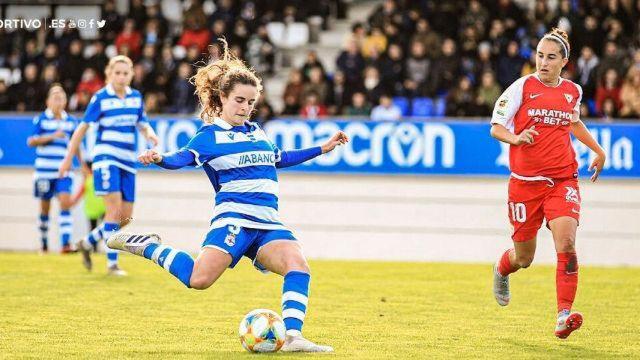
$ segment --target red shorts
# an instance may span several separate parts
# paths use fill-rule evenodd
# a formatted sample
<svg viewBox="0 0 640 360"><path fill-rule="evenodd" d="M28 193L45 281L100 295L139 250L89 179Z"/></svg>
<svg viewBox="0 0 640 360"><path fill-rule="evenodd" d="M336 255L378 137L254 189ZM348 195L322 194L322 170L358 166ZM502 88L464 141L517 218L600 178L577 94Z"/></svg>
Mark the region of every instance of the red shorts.
<svg viewBox="0 0 640 360"><path fill-rule="evenodd" d="M528 241L536 237L538 231L544 219L548 222L562 216L568 216L579 220L581 198L579 192L578 181L574 178L553 180L553 182L544 180L530 181L517 179L512 176L509 181L508 214L513 230L512 239L516 242Z"/></svg>

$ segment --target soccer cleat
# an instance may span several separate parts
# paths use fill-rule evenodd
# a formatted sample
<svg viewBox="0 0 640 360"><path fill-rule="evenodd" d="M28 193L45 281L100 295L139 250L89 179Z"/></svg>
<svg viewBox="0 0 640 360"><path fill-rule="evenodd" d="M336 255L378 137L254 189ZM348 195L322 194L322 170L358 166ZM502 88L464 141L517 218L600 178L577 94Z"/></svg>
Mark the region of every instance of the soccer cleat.
<svg viewBox="0 0 640 360"><path fill-rule="evenodd" d="M80 239L75 245L77 251L81 254L82 258L82 263L85 268L89 271L93 270L92 269L92 263L90 251L90 246L85 239Z"/></svg>
<svg viewBox="0 0 640 360"><path fill-rule="evenodd" d="M285 342L280 351L287 352L333 352L332 346L318 345L306 339L301 336L286 336Z"/></svg>
<svg viewBox="0 0 640 360"><path fill-rule="evenodd" d="M76 252L74 249L72 249L71 245L67 244L68 245L63 245L61 249L61 253L64 254L68 254Z"/></svg>
<svg viewBox="0 0 640 360"><path fill-rule="evenodd" d="M558 338L563 339L567 338L573 331L578 330L581 326L583 322L583 317L581 313L577 312L572 313L568 310L563 310L558 314L558 318L555 331L555 334Z"/></svg>
<svg viewBox="0 0 640 360"><path fill-rule="evenodd" d="M126 276L127 274L127 272L119 268L120 267L116 264L113 264L107 268L107 275L116 276Z"/></svg>
<svg viewBox="0 0 640 360"><path fill-rule="evenodd" d="M149 244L160 244L161 242L159 235L150 233L144 234L138 234L124 233L120 232L113 235L107 240L106 244L109 248L113 249L126 251L139 256L143 256L144 250Z"/></svg>
<svg viewBox="0 0 640 360"><path fill-rule="evenodd" d="M494 296L496 300L499 305L504 306L508 305L510 300L509 279L509 275L505 276L501 275L498 271L498 267L497 262L492 269L494 274L493 279L493 290Z"/></svg>

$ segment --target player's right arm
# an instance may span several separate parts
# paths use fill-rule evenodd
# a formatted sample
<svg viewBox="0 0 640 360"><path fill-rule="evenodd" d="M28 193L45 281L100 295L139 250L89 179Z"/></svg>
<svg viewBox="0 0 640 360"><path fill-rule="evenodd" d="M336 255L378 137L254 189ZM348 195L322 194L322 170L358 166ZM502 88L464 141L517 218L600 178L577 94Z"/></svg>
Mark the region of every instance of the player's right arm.
<svg viewBox="0 0 640 360"><path fill-rule="evenodd" d="M509 86L497 100L493 110L491 122L492 126L490 132L491 136L500 141L516 146L523 144L532 144L534 141L534 136L539 134L533 126L529 129L524 129L521 133L516 135L514 131L515 126L514 122L514 118L522 103L523 89L524 83L527 77L522 77Z"/></svg>
<svg viewBox="0 0 640 360"><path fill-rule="evenodd" d="M195 164L195 154L184 148L174 152L162 154L153 149L148 149L137 158L144 165L156 164L161 167L166 169L173 170L183 168L183 167Z"/></svg>
<svg viewBox="0 0 640 360"><path fill-rule="evenodd" d="M58 174L59 177L65 177L67 172L70 170L72 163L73 156L79 153L79 148L80 144L86 133L90 125L86 122L82 122L76 129L73 134L69 142L66 154L64 159L60 166Z"/></svg>

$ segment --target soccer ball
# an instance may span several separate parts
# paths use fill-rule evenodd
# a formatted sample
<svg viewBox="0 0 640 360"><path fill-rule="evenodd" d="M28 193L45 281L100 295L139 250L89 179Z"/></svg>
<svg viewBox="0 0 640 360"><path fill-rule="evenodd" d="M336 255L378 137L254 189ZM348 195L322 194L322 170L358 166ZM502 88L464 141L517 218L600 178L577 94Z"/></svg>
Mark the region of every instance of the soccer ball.
<svg viewBox="0 0 640 360"><path fill-rule="evenodd" d="M239 326L239 335L242 346L248 351L255 352L276 352L284 345L286 328L283 321L280 316L271 310L263 309L257 309L250 312L244 317Z"/></svg>

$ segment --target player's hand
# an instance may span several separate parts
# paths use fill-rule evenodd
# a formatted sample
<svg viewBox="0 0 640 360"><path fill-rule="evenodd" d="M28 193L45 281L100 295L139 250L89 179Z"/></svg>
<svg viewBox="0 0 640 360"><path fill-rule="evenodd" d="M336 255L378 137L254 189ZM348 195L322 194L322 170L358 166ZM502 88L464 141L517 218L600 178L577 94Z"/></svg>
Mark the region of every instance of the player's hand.
<svg viewBox="0 0 640 360"><path fill-rule="evenodd" d="M72 163L72 158L68 157L65 157L62 162L59 168L58 173L58 178L61 178L66 177L68 172L70 171Z"/></svg>
<svg viewBox="0 0 640 360"><path fill-rule="evenodd" d="M599 175L603 168L606 160L606 155L603 153L599 154L597 154L595 159L592 162L589 168L587 169L590 171L594 171L594 172L590 179L593 183L597 180Z"/></svg>
<svg viewBox="0 0 640 360"><path fill-rule="evenodd" d="M349 140L348 136L342 131L338 131L337 133L324 144L321 146L322 152L323 154L332 151L336 146L344 144L348 142Z"/></svg>
<svg viewBox="0 0 640 360"><path fill-rule="evenodd" d="M148 141L155 147L159 144L159 140L156 134L152 134L147 137L147 141Z"/></svg>
<svg viewBox="0 0 640 360"><path fill-rule="evenodd" d="M62 130L58 130L50 136L52 136L52 139L61 138L65 138L67 136L65 132Z"/></svg>
<svg viewBox="0 0 640 360"><path fill-rule="evenodd" d="M534 136L536 136L540 134L535 130L535 126L532 126L531 128L523 130L518 136L514 145L529 144L533 144L534 142Z"/></svg>
<svg viewBox="0 0 640 360"><path fill-rule="evenodd" d="M153 149L150 149L138 156L138 161L144 165L148 165L158 163L162 161L162 155L160 155L157 151Z"/></svg>

